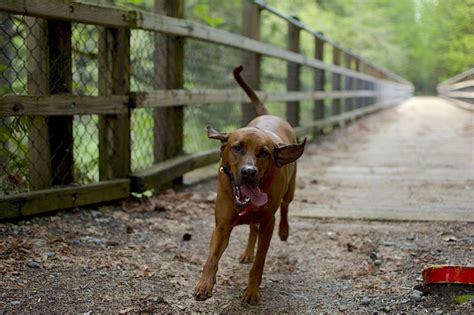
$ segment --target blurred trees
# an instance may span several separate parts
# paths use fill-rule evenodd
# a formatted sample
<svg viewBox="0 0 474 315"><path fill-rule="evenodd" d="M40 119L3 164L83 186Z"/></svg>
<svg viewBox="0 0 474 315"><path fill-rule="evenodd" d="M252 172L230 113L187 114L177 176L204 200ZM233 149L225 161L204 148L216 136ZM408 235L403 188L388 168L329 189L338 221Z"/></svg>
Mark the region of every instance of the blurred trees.
<svg viewBox="0 0 474 315"><path fill-rule="evenodd" d="M302 0L287 1L267 0L268 4L273 6L288 14L296 15L305 23L315 30L324 32L329 38L339 41L343 45L374 62L401 75L415 84L418 94L431 94L435 92L436 84L456 74L464 71L474 66L474 0L343 0L317 0L313 2Z"/></svg>

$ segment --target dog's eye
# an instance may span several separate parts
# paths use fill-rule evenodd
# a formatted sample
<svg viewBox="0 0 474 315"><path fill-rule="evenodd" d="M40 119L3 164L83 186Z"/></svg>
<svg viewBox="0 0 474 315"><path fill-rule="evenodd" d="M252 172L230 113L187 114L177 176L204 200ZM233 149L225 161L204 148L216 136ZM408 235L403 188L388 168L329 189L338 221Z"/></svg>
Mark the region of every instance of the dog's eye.
<svg viewBox="0 0 474 315"><path fill-rule="evenodd" d="M237 153L241 153L242 152L242 148L241 144L236 144L232 146L232 150Z"/></svg>
<svg viewBox="0 0 474 315"><path fill-rule="evenodd" d="M269 154L268 150L264 149L262 149L258 152L257 156L258 158L262 158L268 156Z"/></svg>

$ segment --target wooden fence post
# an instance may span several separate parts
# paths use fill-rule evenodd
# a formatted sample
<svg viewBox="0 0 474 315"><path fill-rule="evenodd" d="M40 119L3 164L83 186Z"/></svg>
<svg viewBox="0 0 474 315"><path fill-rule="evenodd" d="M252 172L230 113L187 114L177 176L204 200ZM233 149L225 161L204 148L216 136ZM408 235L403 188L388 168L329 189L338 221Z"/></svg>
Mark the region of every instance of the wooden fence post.
<svg viewBox="0 0 474 315"><path fill-rule="evenodd" d="M28 94L35 95L48 95L50 90L49 83L49 65L47 40L47 21L43 19L30 17L25 18L29 32L27 36L27 67L28 71L27 80L27 88ZM50 187L52 183L52 172L50 144L48 121L47 116L31 116L28 129L29 179L30 189L35 190L44 189Z"/></svg>
<svg viewBox="0 0 474 315"><path fill-rule="evenodd" d="M184 38L157 33L155 33L154 68L154 89L182 89L184 85ZM154 147L154 163L158 163L177 156L183 153L183 136L184 106L175 106L164 108L158 108L154 110L154 132L155 136ZM155 0L154 7L154 12L160 14L180 18L184 18L184 0L169 1L165 0ZM178 183L182 181L182 178L178 178L173 182Z"/></svg>
<svg viewBox="0 0 474 315"><path fill-rule="evenodd" d="M362 88L361 80L356 78L353 78L352 83L352 90L361 90ZM360 108L361 102L361 98L359 97L353 99L352 107L356 109ZM360 71L360 59L356 57L354 59L354 70L358 72Z"/></svg>
<svg viewBox="0 0 474 315"><path fill-rule="evenodd" d="M72 31L70 22L51 20L48 23L48 38L47 42L49 53L49 88L51 94L72 93L72 60L71 39ZM51 161L52 177L52 185L66 185L74 182L73 173L74 160L73 155L73 132L72 128L73 120L73 116L52 116L48 117L48 121Z"/></svg>
<svg viewBox="0 0 474 315"><path fill-rule="evenodd" d="M341 75L340 75L336 73L332 73L332 90L335 91L340 91L341 89ZM337 115L341 113L341 99L338 97L336 97L332 99L332 115ZM333 64L337 66L341 64L341 51L337 47L333 46Z"/></svg>
<svg viewBox="0 0 474 315"><path fill-rule="evenodd" d="M366 65L362 60L359 64L359 72L364 73L366 73ZM367 90L367 81L363 79L361 79L360 82L360 88L363 90ZM363 107L367 105L367 97L361 97L360 100L360 107Z"/></svg>
<svg viewBox="0 0 474 315"><path fill-rule="evenodd" d="M154 35L154 89L182 89L184 86L184 38L155 32ZM184 146L184 105L171 107L157 108L153 111L154 123L154 164L159 163L182 154ZM165 0L155 0L154 5L154 13L180 18L184 18L184 0L169 1ZM177 184L182 183L182 177L178 177L171 182Z"/></svg>
<svg viewBox="0 0 474 315"><path fill-rule="evenodd" d="M373 66L369 65L367 65L367 74L371 76L374 76L374 70ZM372 82L367 81L366 83L367 89L373 91L374 85ZM373 102L373 97L368 97L367 100L366 106L371 105Z"/></svg>
<svg viewBox="0 0 474 315"><path fill-rule="evenodd" d="M242 35L256 40L260 40L260 8L249 0L242 0ZM259 54L251 52L243 52L242 64L244 68L243 76L245 79L254 90L260 90L260 80L261 68L260 70L261 57ZM255 107L251 104L245 101L241 106L242 115L241 118L241 125L244 126L248 124L256 115Z"/></svg>
<svg viewBox="0 0 474 315"><path fill-rule="evenodd" d="M11 63L13 58L13 44L11 40L14 34L13 31L13 25L12 20L9 14L0 11L0 29L3 29L0 33L0 42L2 46L2 54L0 54L0 69L7 69ZM9 124L10 118L6 117L0 117L0 172L6 173L10 159L10 150L11 146L9 137L7 136L9 132ZM11 92L12 84L12 72L3 70L3 74L0 78L0 97Z"/></svg>
<svg viewBox="0 0 474 315"><path fill-rule="evenodd" d="M325 79L325 71L321 69L314 69L314 91L324 91ZM325 103L324 99L319 99L314 101L313 120L319 120L325 118ZM314 55L317 60L323 61L324 57L324 40L316 36L314 46L315 44L315 50ZM314 131L315 138L319 133L319 129L315 128Z"/></svg>
<svg viewBox="0 0 474 315"><path fill-rule="evenodd" d="M348 91L352 90L352 84L353 78L349 76L345 76L344 81L344 90ZM353 108L353 98L345 98L344 103L344 111L351 111ZM345 66L347 69L351 69L352 65L352 55L346 52L344 55L345 55Z"/></svg>
<svg viewBox="0 0 474 315"><path fill-rule="evenodd" d="M296 63L288 62L287 69L287 91L300 91L300 65ZM300 28L292 22L288 22L287 46L288 50L293 52L300 53ZM293 127L299 126L300 118L300 101L288 101L286 104L286 114L287 120ZM294 18L298 20L295 16Z"/></svg>
<svg viewBox="0 0 474 315"><path fill-rule="evenodd" d="M115 94L120 95L128 95L130 90L130 30L125 28L101 28L99 34L99 95L106 95ZM99 118L99 166L100 180L106 180L114 178L122 178L128 176L130 171L130 149L131 145L130 136L130 112L124 114L110 115L101 115Z"/></svg>

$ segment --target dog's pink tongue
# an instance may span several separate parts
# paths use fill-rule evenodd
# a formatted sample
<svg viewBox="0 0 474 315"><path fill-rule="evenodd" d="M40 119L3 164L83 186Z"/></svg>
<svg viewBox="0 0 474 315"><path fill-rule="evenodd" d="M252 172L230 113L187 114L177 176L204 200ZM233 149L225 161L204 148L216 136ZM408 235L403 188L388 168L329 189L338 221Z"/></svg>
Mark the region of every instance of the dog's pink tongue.
<svg viewBox="0 0 474 315"><path fill-rule="evenodd" d="M257 207L266 204L268 201L268 197L266 193L262 192L258 186L254 188L249 186L245 184L244 184L240 186L240 189L243 195L250 198L252 204Z"/></svg>

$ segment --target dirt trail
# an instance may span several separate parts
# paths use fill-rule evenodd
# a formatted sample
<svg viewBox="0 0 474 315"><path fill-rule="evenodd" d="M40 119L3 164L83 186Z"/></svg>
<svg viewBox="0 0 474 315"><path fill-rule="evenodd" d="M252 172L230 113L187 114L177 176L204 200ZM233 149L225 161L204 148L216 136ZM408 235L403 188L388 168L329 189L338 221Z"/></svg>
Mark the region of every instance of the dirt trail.
<svg viewBox="0 0 474 315"><path fill-rule="evenodd" d="M269 251L262 286L262 303L257 306L241 305L240 298L250 267L239 263L238 258L245 245L249 227L237 227L232 234L229 246L221 261L213 298L203 302L193 301L192 293L207 253L208 242L214 224L213 205L216 182L212 180L179 192L170 191L144 201L126 201L111 205L76 210L14 223L0 223L0 313L51 312L115 313L138 312L177 313L198 311L229 313L299 313L306 312L345 313L402 312L417 313L425 311L466 314L474 311L473 302L457 303L451 298L434 294L417 295L413 288L420 284L420 272L424 265L445 263L460 264L472 263L474 250L474 224L465 222L392 222L290 217L290 241L282 243L275 234ZM300 165L299 199L292 209L297 210L310 186L323 187L324 171L364 142L371 132L384 130L393 124L400 108L384 111L363 119L323 139L322 143L309 145L306 159ZM323 204L333 190L320 189L314 202ZM454 288L461 294L473 294L472 288ZM307 176L309 168L316 170L315 175Z"/></svg>

